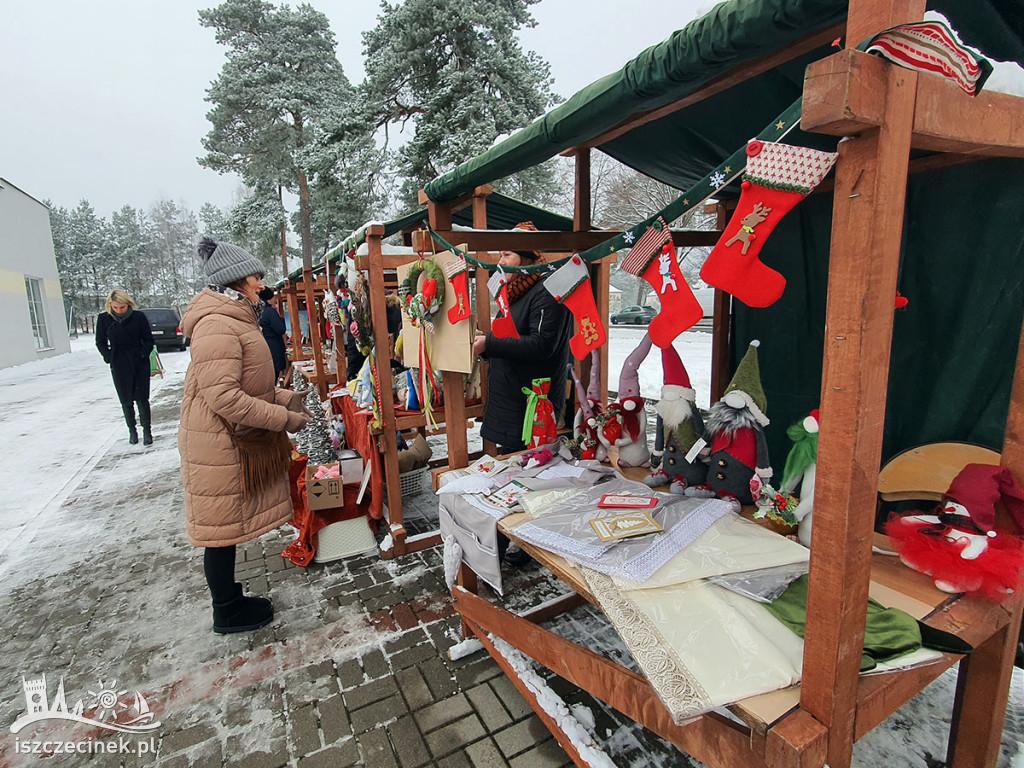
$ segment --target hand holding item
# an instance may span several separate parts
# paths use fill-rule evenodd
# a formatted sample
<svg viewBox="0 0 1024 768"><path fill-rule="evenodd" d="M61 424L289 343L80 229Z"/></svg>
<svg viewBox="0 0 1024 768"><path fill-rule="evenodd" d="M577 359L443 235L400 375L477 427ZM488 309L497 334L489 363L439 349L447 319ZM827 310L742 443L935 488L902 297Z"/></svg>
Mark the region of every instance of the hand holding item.
<svg viewBox="0 0 1024 768"><path fill-rule="evenodd" d="M288 433L296 433L302 431L308 425L311 420L311 416L307 412L293 412L289 411L286 422L285 428Z"/></svg>
<svg viewBox="0 0 1024 768"><path fill-rule="evenodd" d="M473 352L474 356L479 356L484 353L486 345L486 336L481 334L477 334L474 339L473 346Z"/></svg>
<svg viewBox="0 0 1024 768"><path fill-rule="evenodd" d="M309 414L309 410L305 408L304 400L309 390L303 390L301 391L296 391L291 393L287 406L288 410L294 412L300 412L304 411ZM309 415L312 416L311 412Z"/></svg>

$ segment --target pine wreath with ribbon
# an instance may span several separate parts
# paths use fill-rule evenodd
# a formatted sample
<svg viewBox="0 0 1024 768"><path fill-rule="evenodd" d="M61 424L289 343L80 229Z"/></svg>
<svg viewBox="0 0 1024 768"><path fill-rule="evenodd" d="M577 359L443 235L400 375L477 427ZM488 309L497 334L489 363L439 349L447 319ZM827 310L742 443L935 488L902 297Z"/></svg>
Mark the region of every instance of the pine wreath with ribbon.
<svg viewBox="0 0 1024 768"><path fill-rule="evenodd" d="M432 258L425 258L413 263L399 288L399 294L404 312L414 326L423 326L428 332L433 330L432 318L443 306L445 294L445 277L441 266ZM419 287L419 278L424 275L423 285Z"/></svg>

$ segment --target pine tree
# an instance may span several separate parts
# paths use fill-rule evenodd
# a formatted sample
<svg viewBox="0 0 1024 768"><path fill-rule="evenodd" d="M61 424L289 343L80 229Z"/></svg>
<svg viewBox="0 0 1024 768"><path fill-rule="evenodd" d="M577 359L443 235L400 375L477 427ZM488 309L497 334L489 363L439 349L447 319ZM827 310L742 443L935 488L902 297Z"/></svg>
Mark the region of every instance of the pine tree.
<svg viewBox="0 0 1024 768"><path fill-rule="evenodd" d="M363 85L364 103L375 125L389 131L414 126L412 137L397 150L396 163L404 180L401 191L405 202L415 204L418 190L435 177L488 149L498 137L523 127L555 103L549 65L533 52L524 52L516 34L519 29L536 25L528 7L540 0L407 0L393 6L384 1L376 29L363 33L367 75ZM521 197L533 200L548 193L551 171L531 169L532 181L518 190Z"/></svg>
<svg viewBox="0 0 1024 768"><path fill-rule="evenodd" d="M215 30L217 41L228 47L226 61L218 78L209 86L206 99L214 105L208 116L213 128L203 141L208 153L199 163L221 172L234 171L252 188L274 189L280 186L299 194L299 225L305 266L312 266L310 183L319 123L330 106L343 102L352 90L335 55L335 39L325 16L308 5L276 7L262 0L228 0L215 8L199 11L200 24Z"/></svg>

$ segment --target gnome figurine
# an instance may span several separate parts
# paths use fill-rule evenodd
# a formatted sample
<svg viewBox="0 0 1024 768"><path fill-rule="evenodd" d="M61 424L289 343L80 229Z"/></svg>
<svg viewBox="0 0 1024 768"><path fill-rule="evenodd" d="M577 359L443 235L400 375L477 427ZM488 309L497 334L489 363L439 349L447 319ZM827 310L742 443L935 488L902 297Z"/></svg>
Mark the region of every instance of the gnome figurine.
<svg viewBox="0 0 1024 768"><path fill-rule="evenodd" d="M576 413L573 428L573 437L578 443L582 459L594 459L604 462L607 458L607 448L598 438L598 417L604 410L600 401L601 381L601 366L599 351L594 349L591 353L591 365L588 389L584 392L582 384L575 370L575 366L570 363L569 370L574 381L579 407Z"/></svg>
<svg viewBox="0 0 1024 768"><path fill-rule="evenodd" d="M799 502L791 512L799 523L798 537L803 546L810 547L814 490L815 485L818 438L820 423L820 411L815 409L800 422L789 427L786 434L794 442L787 458L779 491L785 496L794 492L797 486L800 486Z"/></svg>
<svg viewBox="0 0 1024 768"><path fill-rule="evenodd" d="M649 466L650 452L647 442L647 429L644 402L640 395L638 368L650 350L652 343L649 334L645 334L641 342L628 356L623 366L619 379L618 400L610 405L608 410L616 414L604 424L599 434L600 441L608 448L614 445L618 448L618 465L624 467Z"/></svg>
<svg viewBox="0 0 1024 768"><path fill-rule="evenodd" d="M751 487L758 487L772 476L763 428L770 423L765 413L766 400L760 380L757 353L759 341L753 340L741 361L721 400L712 406L705 422L706 437L711 443L707 481L707 486L720 498L734 498L745 506L754 503L754 492Z"/></svg>
<svg viewBox="0 0 1024 768"><path fill-rule="evenodd" d="M901 559L907 566L932 577L936 587L944 592L983 595L994 600L1004 600L1024 587L1024 498L1024 493L1007 467L968 463L954 479L932 514L892 515L884 528ZM996 502L1001 502L1017 530L996 530Z"/></svg>
<svg viewBox="0 0 1024 768"><path fill-rule="evenodd" d="M675 348L671 345L661 349L664 378L661 399L655 408L660 416L661 432L656 438L655 451L662 449L661 467L643 480L647 485L653 487L669 484L671 492L678 494L702 495L711 496L712 492L706 489L698 490L697 486L704 484L707 476L707 451L702 451L706 444L704 437L704 424L699 411L694 405L695 397L688 374Z"/></svg>

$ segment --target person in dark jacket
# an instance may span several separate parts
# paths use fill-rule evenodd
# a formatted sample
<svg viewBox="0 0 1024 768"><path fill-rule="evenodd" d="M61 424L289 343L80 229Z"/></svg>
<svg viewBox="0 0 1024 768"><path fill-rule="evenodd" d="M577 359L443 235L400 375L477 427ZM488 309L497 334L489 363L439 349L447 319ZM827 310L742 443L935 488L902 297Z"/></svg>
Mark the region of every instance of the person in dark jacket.
<svg viewBox="0 0 1024 768"><path fill-rule="evenodd" d="M276 380L287 367L287 358L284 337L286 330L285 322L275 307L270 303L274 296L273 288L266 287L257 295L263 304L263 308L259 320L259 325L271 352Z"/></svg>
<svg viewBox="0 0 1024 768"><path fill-rule="evenodd" d="M129 431L129 443L138 444L136 410L138 406L138 420L143 430L143 445L149 445L153 443L149 397L150 391L150 355L154 347L154 343L150 324L144 313L135 311L135 302L125 291L113 290L106 299L105 311L97 317L95 342L104 360L110 367L115 388Z"/></svg>
<svg viewBox="0 0 1024 768"><path fill-rule="evenodd" d="M544 288L540 274L516 274L509 281L510 314L521 338L498 338L492 333L475 336L473 352L489 362L487 398L481 436L496 443L500 454L526 449L522 434L528 398L523 389L529 391L533 379L546 377L552 380L549 398L553 406L556 423L564 409L566 372L570 354L569 343L573 330L572 314ZM541 255L531 252L502 251L499 263L503 266L526 266L537 263Z"/></svg>

